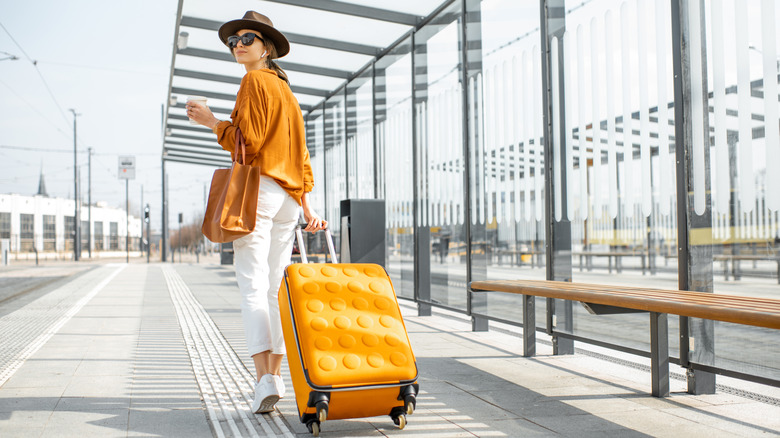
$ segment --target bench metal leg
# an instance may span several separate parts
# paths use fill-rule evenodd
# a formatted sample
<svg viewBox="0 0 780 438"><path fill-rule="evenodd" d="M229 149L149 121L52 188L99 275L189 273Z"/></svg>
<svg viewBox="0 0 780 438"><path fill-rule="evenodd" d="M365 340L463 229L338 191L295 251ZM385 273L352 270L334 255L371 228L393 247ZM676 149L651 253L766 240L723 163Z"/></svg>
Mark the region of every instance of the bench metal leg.
<svg viewBox="0 0 780 438"><path fill-rule="evenodd" d="M523 295L522 298L523 324L523 357L531 357L535 356L535 297L531 295Z"/></svg>
<svg viewBox="0 0 780 438"><path fill-rule="evenodd" d="M667 314L663 313L650 312L651 342L651 369L652 395L656 397L665 397L669 396L669 365L668 342L668 325Z"/></svg>

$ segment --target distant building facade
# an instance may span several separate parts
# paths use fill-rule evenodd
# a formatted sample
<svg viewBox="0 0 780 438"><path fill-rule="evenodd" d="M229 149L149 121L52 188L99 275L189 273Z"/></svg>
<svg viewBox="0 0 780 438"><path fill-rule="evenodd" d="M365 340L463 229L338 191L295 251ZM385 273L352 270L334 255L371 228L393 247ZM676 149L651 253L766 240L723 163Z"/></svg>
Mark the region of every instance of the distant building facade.
<svg viewBox="0 0 780 438"><path fill-rule="evenodd" d="M38 252L65 258L72 257L74 242L74 199L53 198L42 195L29 196L17 194L0 194L0 239L9 239L11 253L22 254ZM89 218L89 206L81 205L81 257L88 257L90 243L93 257L100 257L112 252L126 252L126 247L128 219L124 210L108 207L99 203L91 207L91 224ZM131 215L129 219L129 251L140 251L143 220Z"/></svg>

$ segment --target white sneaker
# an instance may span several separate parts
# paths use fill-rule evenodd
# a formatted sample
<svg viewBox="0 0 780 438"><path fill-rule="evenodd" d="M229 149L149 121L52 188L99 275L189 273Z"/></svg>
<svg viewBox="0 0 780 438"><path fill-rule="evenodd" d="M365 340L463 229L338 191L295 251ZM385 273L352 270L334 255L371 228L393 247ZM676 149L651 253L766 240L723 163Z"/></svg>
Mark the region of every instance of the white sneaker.
<svg viewBox="0 0 780 438"><path fill-rule="evenodd" d="M269 374L265 374L255 386L255 397L252 404L252 413L265 413L272 412L276 404L280 397L279 392L277 389L276 382L273 375Z"/></svg>
<svg viewBox="0 0 780 438"><path fill-rule="evenodd" d="M284 398L286 390L285 384L282 376L278 375L273 375L276 386L277 392L279 396L279 399Z"/></svg>

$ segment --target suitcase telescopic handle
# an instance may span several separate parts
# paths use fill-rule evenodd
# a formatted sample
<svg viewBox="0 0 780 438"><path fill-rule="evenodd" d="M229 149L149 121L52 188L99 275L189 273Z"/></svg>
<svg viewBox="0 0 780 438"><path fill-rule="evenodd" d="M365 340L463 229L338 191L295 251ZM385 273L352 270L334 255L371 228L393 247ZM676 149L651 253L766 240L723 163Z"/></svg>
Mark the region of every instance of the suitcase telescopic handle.
<svg viewBox="0 0 780 438"><path fill-rule="evenodd" d="M304 263L308 263L305 246L303 240L303 234L302 229L308 225L306 222L301 223L299 222L295 230L297 240L302 262ZM326 240L331 258L332 263L338 263L332 236L331 232L329 228L325 228Z"/></svg>

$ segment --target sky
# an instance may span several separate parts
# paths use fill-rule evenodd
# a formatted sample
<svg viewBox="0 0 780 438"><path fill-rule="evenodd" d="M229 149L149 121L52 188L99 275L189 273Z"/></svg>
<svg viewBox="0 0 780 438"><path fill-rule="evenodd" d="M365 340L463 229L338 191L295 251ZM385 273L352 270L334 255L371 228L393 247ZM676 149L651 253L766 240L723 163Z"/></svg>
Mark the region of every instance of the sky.
<svg viewBox="0 0 780 438"><path fill-rule="evenodd" d="M167 97L177 4L177 0L140 0L129 2L114 0L23 1L0 0L0 180L0 193L36 194L42 168L48 193L52 197L73 198L73 109L77 112L78 160L82 183L81 198L87 199L87 148L92 148L92 200L121 208L125 206L124 181L117 178L119 156L131 155L136 157L136 178L129 183L131 213L141 214L141 198L152 207L152 229L160 229L161 193L162 107ZM376 22L368 23L342 16L345 26L325 25L335 18L327 13L260 1L234 0L220 1L218 9L211 0L186 0L184 13L220 21L239 17L248 9L260 10L272 17L276 26L289 32L305 33L316 25L324 37L351 40L359 30L368 43L380 45L391 42L406 29L402 26ZM175 228L178 214L183 213L185 223L194 222L205 209L204 194L210 183L214 167L167 163L170 225ZM284 60L302 62L318 59L328 66L358 68L367 62L367 57L295 45L295 51ZM441 0L398 0L392 8L409 13L427 14ZM223 48L213 33L189 29L191 46L215 50ZM290 78L303 86L339 86L321 78L291 71ZM211 65L206 61L185 57L177 62L177 67L208 71ZM222 74L244 75L240 66L220 66ZM17 60L6 59L6 53L16 56ZM301 103L317 104L317 99Z"/></svg>
<svg viewBox="0 0 780 438"><path fill-rule="evenodd" d="M0 59L15 55L19 60L0 60L0 192L30 195L37 193L39 174L43 170L48 194L53 197L73 198L73 108L77 112L78 162L81 170L83 199L87 198L87 148L92 148L92 200L121 208L125 206L125 183L118 179L118 156L126 155L136 156L136 179L129 182L131 213L140 214L143 185L143 202L152 205L152 228L159 228L161 197L161 107L167 96L177 1L141 0L130 2L111 0L28 1L0 0L0 53ZM184 211L186 222L203 208L203 184L208 184L213 169L200 166L170 165L171 218Z"/></svg>

